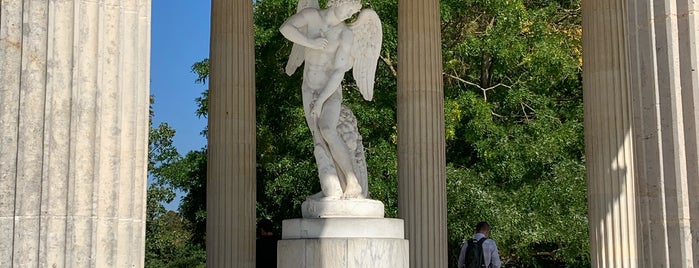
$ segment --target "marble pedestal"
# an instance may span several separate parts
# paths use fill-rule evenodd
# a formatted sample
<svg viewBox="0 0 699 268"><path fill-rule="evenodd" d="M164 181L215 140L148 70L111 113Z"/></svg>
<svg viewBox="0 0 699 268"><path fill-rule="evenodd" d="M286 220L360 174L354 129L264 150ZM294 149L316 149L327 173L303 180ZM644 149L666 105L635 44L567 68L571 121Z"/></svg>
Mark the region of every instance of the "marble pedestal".
<svg viewBox="0 0 699 268"><path fill-rule="evenodd" d="M404 239L404 224L402 219L384 218L317 218L313 219L292 219L283 221L282 232L282 239L278 243L277 268L332 268L336 267L351 268L384 267L409 267L409 247L408 240Z"/></svg>

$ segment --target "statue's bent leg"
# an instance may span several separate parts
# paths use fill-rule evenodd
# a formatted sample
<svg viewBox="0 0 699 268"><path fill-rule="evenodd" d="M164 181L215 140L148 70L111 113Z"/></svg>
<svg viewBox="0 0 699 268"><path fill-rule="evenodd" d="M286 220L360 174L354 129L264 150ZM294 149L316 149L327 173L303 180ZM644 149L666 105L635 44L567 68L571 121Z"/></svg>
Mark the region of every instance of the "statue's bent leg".
<svg viewBox="0 0 699 268"><path fill-rule="evenodd" d="M339 90L331 96L325 103L320 117L318 121L318 125L323 138L328 146L333 159L338 166L341 172L345 175L346 184L343 197L354 198L362 198L362 189L358 182L352 166L351 158L349 154L349 150L337 132L337 126L341 105L341 94Z"/></svg>
<svg viewBox="0 0 699 268"><path fill-rule="evenodd" d="M319 179L322 192L325 197L333 197L337 198L341 197L343 193L342 190L335 166L332 163L332 161L323 146L316 144L314 149L314 153L316 160L318 168Z"/></svg>
<svg viewBox="0 0 699 268"><path fill-rule="evenodd" d="M304 110L307 124L311 132L314 144L314 156L317 164L318 176L321 188L321 192L311 196L311 198L319 198L326 197L337 198L341 197L343 193L339 178L329 150L327 147L318 127L317 120L313 119L310 114L311 110L311 105L313 98L313 89L311 88L304 82L302 89L303 92L302 97Z"/></svg>

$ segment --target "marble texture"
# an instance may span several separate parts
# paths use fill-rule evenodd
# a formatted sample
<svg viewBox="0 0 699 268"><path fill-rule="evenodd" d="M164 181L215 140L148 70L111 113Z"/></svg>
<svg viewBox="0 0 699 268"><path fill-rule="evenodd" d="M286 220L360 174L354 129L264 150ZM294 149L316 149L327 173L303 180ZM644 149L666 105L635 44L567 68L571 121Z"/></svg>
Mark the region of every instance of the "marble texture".
<svg viewBox="0 0 699 268"><path fill-rule="evenodd" d="M404 225L401 219L295 219L284 221L284 228L296 228L293 235L286 234L287 238L278 241L278 268L307 268L336 267L359 268L371 267L382 268L409 267L409 242L403 238L402 228L391 230L385 229ZM295 224L305 225L305 230L300 229ZM333 229L337 231L323 231L324 228ZM302 238L290 239L301 234ZM336 236L337 234L346 236L344 237ZM384 230L388 233L380 233Z"/></svg>
<svg viewBox="0 0 699 268"><path fill-rule="evenodd" d="M352 238L336 238L332 239L314 239L280 240L278 243L278 262L277 267L282 268L328 268L332 267L365 268L369 267L376 268L405 268L409 267L408 253L408 241L400 239Z"/></svg>
<svg viewBox="0 0 699 268"><path fill-rule="evenodd" d="M96 1L65 0L61 1L13 0L0 3L0 227L0 267L143 267L144 258L146 187L150 45L150 0Z"/></svg>
<svg viewBox="0 0 699 268"><path fill-rule="evenodd" d="M348 218L384 218L384 204L378 200L366 199L348 199L326 198L310 198L302 203L302 218L335 218L339 217Z"/></svg>
<svg viewBox="0 0 699 268"><path fill-rule="evenodd" d="M376 219L360 218L329 218L327 219L294 219L284 220L282 226L282 239L328 238L381 238L404 239L404 231L403 220L387 218Z"/></svg>

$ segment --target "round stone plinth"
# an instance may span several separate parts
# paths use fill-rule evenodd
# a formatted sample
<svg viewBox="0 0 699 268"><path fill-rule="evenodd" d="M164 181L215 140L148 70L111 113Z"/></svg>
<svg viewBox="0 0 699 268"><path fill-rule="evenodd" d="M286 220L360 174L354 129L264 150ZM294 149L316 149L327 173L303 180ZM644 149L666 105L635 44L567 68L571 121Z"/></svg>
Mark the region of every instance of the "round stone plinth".
<svg viewBox="0 0 699 268"><path fill-rule="evenodd" d="M312 219L305 218L301 219L290 219L282 221L282 239L309 239L332 238L371 238L394 239L404 239L404 223L402 219L386 218L318 218Z"/></svg>
<svg viewBox="0 0 699 268"><path fill-rule="evenodd" d="M383 203L377 200L367 199L346 199L324 198L316 199L310 198L302 203L302 214L303 218L384 218L384 207Z"/></svg>
<svg viewBox="0 0 699 268"><path fill-rule="evenodd" d="M282 268L326 268L330 267L355 268L409 268L409 241L405 239L363 238L323 238L321 239L295 239L278 241L277 262L277 267Z"/></svg>
<svg viewBox="0 0 699 268"><path fill-rule="evenodd" d="M305 218L303 219L291 219L282 221L282 240L278 241L277 262L278 268L323 268L328 267L361 268L369 267L380 268L409 268L409 242L404 237L404 223L402 219L382 218L319 218L311 219Z"/></svg>

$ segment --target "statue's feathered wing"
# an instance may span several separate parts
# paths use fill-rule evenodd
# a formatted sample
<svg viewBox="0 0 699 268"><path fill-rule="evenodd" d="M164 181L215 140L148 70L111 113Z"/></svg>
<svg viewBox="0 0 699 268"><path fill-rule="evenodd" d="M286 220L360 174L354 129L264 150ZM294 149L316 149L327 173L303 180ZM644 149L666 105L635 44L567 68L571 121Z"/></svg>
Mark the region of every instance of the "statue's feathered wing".
<svg viewBox="0 0 699 268"><path fill-rule="evenodd" d="M352 159L352 167L359 184L362 189L362 197L369 198L368 185L368 173L366 163L366 159L362 142L362 137L358 130L357 124L357 120L352 111L343 104L341 107L340 115L337 127L337 131L346 144ZM341 173L338 173L339 176L343 177Z"/></svg>
<svg viewBox="0 0 699 268"><path fill-rule="evenodd" d="M354 37L351 51L353 59L353 76L362 95L367 100L372 100L375 74L382 43L382 33L381 22L376 12L370 9L363 9L359 14L357 20L353 23L349 25Z"/></svg>
<svg viewBox="0 0 699 268"><path fill-rule="evenodd" d="M292 49L290 54L289 59L285 68L285 71L287 75L291 76L295 71L303 62L305 57L304 52L305 48L301 45L293 43ZM319 9L319 5L318 0L299 0L297 7L296 13L298 13L302 10L306 8L314 8ZM300 29L305 34L307 29Z"/></svg>

